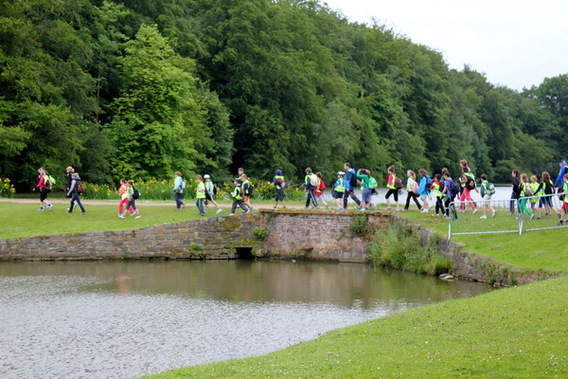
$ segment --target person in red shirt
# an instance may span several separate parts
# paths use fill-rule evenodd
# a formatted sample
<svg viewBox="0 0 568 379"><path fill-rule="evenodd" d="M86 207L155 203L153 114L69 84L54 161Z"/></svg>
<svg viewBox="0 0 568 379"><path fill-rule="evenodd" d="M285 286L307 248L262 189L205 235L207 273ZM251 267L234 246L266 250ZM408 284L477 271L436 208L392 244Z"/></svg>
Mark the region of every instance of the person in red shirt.
<svg viewBox="0 0 568 379"><path fill-rule="evenodd" d="M324 181L323 182L322 173L317 171L316 175L319 179L319 183L317 187L314 189L315 197L316 195L316 200L319 204L320 200L323 205L327 208L329 207L328 203L325 201L324 196L324 190L326 189L326 185Z"/></svg>
<svg viewBox="0 0 568 379"><path fill-rule="evenodd" d="M38 189L40 192L40 196L39 201L40 199L41 206L37 211L52 210L52 204L47 200L48 194L51 190L48 186L48 182L49 178L45 167L40 167L38 170L38 183L34 189Z"/></svg>

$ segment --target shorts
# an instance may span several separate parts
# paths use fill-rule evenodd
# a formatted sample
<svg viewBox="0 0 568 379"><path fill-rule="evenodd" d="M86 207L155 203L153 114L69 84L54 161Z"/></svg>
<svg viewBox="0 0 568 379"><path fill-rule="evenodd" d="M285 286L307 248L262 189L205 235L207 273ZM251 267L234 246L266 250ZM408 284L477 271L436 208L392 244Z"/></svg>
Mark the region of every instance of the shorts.
<svg viewBox="0 0 568 379"><path fill-rule="evenodd" d="M242 201L246 203L247 202L249 201L249 196L243 196Z"/></svg>
<svg viewBox="0 0 568 379"><path fill-rule="evenodd" d="M562 209L566 212L568 212L568 203L564 202L562 206Z"/></svg>
<svg viewBox="0 0 568 379"><path fill-rule="evenodd" d="M275 189L275 201L284 201L284 194L282 189Z"/></svg>
<svg viewBox="0 0 568 379"><path fill-rule="evenodd" d="M426 200L428 198L428 194L421 194L420 197L422 200Z"/></svg>
<svg viewBox="0 0 568 379"><path fill-rule="evenodd" d="M210 193L206 192L206 196L205 199L209 201L214 201L214 199L212 195Z"/></svg>
<svg viewBox="0 0 568 379"><path fill-rule="evenodd" d="M333 198L336 199L342 199L344 196L344 192L342 192L334 191L333 194Z"/></svg>
<svg viewBox="0 0 568 379"><path fill-rule="evenodd" d="M488 201L490 201L492 199L492 195L488 194L486 194L483 196L483 200Z"/></svg>
<svg viewBox="0 0 568 379"><path fill-rule="evenodd" d="M364 203L371 203L372 200L371 195L371 189L369 188L364 188L362 192L362 197L361 201Z"/></svg>

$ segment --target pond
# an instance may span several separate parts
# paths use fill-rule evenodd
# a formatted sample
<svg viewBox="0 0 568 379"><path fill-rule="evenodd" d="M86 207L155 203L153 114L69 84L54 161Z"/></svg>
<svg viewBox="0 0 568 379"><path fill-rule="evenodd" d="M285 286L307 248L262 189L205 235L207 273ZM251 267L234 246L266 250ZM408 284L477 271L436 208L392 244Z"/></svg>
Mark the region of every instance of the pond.
<svg viewBox="0 0 568 379"><path fill-rule="evenodd" d="M376 270L369 265L297 262L245 261L198 262L185 261L154 262L38 262L0 263L0 378L132 378L179 367L264 354L317 337L333 329L355 324L421 305L480 294L492 290L489 286L461 281L445 282L435 278L390 271Z"/></svg>

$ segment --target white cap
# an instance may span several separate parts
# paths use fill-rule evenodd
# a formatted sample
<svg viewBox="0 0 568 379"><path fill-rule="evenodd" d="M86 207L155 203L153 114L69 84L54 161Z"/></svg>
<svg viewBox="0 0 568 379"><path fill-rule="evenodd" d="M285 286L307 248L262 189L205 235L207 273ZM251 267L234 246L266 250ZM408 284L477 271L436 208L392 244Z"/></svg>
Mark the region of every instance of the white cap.
<svg viewBox="0 0 568 379"><path fill-rule="evenodd" d="M205 174L203 178L205 179L209 179L211 177L207 174Z"/></svg>
<svg viewBox="0 0 568 379"><path fill-rule="evenodd" d="M336 174L344 176L345 174L345 172L344 171L340 171Z"/></svg>

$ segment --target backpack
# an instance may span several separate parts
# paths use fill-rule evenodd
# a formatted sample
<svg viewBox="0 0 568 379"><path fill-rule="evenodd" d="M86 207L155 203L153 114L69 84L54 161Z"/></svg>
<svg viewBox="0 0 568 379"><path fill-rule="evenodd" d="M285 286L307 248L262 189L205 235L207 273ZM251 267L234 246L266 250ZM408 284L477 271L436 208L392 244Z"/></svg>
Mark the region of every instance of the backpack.
<svg viewBox="0 0 568 379"><path fill-rule="evenodd" d="M401 178L397 177L395 177L394 186L397 189L402 189L403 187L403 182Z"/></svg>
<svg viewBox="0 0 568 379"><path fill-rule="evenodd" d="M247 182L248 183L243 184L243 192L244 196L252 196L254 190L254 186L251 184Z"/></svg>
<svg viewBox="0 0 568 379"><path fill-rule="evenodd" d="M309 178L310 185L314 187L314 188L318 187L318 186L320 182L319 178L315 175L314 174L310 175L310 180Z"/></svg>
<svg viewBox="0 0 568 379"><path fill-rule="evenodd" d="M378 186L378 184L375 178L374 177L370 177L368 183L369 188L374 189Z"/></svg>
<svg viewBox="0 0 568 379"><path fill-rule="evenodd" d="M355 173L354 172L350 172L351 176L350 175L349 185L351 188L355 188L359 186L359 183Z"/></svg>
<svg viewBox="0 0 568 379"><path fill-rule="evenodd" d="M495 187L493 183L489 183L487 190L488 195L493 195L497 192L496 191Z"/></svg>
<svg viewBox="0 0 568 379"><path fill-rule="evenodd" d="M185 189L186 187L186 182L182 180L181 185L181 189Z"/></svg>
<svg viewBox="0 0 568 379"><path fill-rule="evenodd" d="M132 199L139 199L141 194L140 194L139 190L135 187L133 185Z"/></svg>
<svg viewBox="0 0 568 379"><path fill-rule="evenodd" d="M44 187L46 190L51 191L56 182L54 178L50 175L45 174L45 180Z"/></svg>
<svg viewBox="0 0 568 379"><path fill-rule="evenodd" d="M85 186L82 180L76 180L75 186L77 190L77 192L81 194L85 193Z"/></svg>
<svg viewBox="0 0 568 379"><path fill-rule="evenodd" d="M433 179L429 176L427 176L426 179L426 190L429 192L431 188L433 181Z"/></svg>
<svg viewBox="0 0 568 379"><path fill-rule="evenodd" d="M466 188L470 190L471 190L475 189L476 185L474 178L468 175L466 175L467 180L466 184Z"/></svg>
<svg viewBox="0 0 568 379"><path fill-rule="evenodd" d="M452 195L456 195L460 193L460 186L456 181L452 180L450 182L449 189L452 194Z"/></svg>

